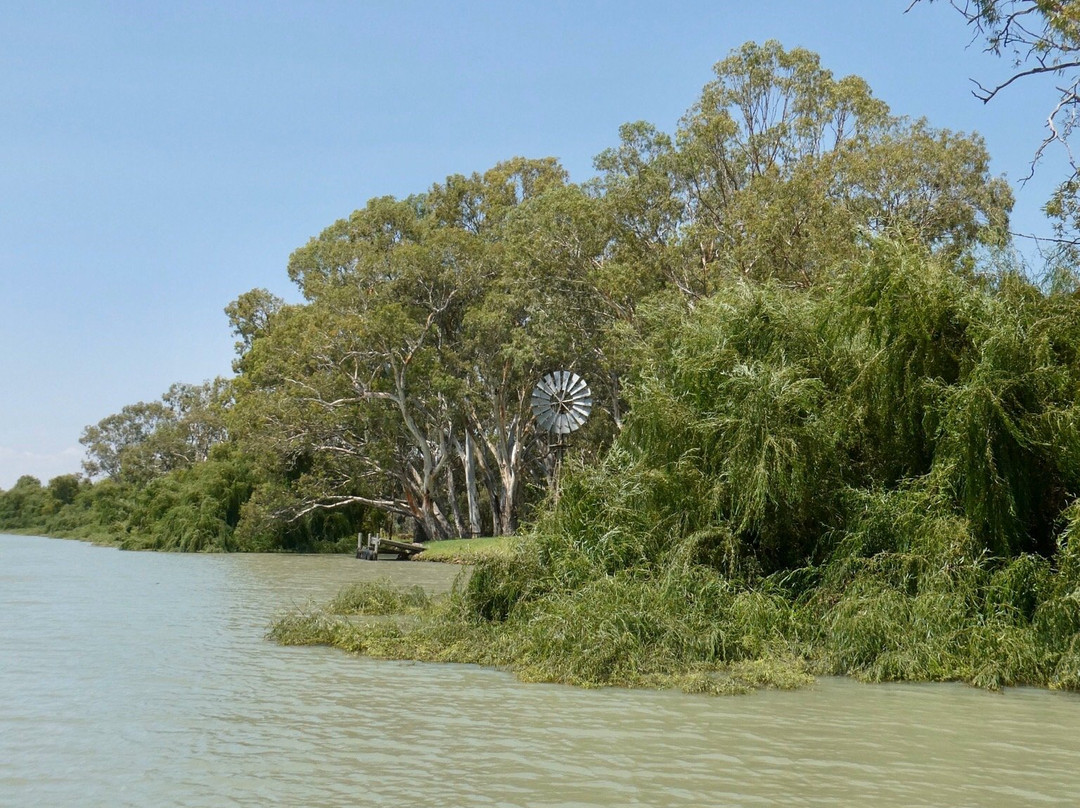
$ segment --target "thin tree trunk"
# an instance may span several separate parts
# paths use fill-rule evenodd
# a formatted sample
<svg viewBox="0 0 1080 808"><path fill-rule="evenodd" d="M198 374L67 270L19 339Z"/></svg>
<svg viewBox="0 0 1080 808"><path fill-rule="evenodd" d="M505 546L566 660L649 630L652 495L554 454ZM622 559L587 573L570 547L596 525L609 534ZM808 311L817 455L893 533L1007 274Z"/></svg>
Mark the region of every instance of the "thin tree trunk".
<svg viewBox="0 0 1080 808"><path fill-rule="evenodd" d="M517 485L517 475L511 466L507 465L501 470L500 503L500 531L502 535L512 535L516 529L516 518L515 504Z"/></svg>
<svg viewBox="0 0 1080 808"><path fill-rule="evenodd" d="M469 535L474 537L480 534L480 513L475 464L475 449L471 430L466 429L464 450L462 454L466 489L469 526Z"/></svg>
<svg viewBox="0 0 1080 808"><path fill-rule="evenodd" d="M488 465L487 459L481 455L483 460L482 467L483 483L488 495L491 513L491 535L496 536L501 535L500 527L501 523L500 514L500 506L498 490L494 475Z"/></svg>
<svg viewBox="0 0 1080 808"><path fill-rule="evenodd" d="M447 494L451 510L456 536L461 538L465 533L465 529L458 501L452 463L447 463L445 467L446 482Z"/></svg>

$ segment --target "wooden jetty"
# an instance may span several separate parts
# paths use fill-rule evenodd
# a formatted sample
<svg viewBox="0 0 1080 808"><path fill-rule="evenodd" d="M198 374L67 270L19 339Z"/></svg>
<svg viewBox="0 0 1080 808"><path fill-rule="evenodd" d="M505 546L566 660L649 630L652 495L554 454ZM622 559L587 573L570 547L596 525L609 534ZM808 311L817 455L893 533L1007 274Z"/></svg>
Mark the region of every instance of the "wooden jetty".
<svg viewBox="0 0 1080 808"><path fill-rule="evenodd" d="M425 549L424 545L417 543L396 541L378 534L358 534L356 558L366 560L377 561L380 554L396 554L397 560L408 560Z"/></svg>

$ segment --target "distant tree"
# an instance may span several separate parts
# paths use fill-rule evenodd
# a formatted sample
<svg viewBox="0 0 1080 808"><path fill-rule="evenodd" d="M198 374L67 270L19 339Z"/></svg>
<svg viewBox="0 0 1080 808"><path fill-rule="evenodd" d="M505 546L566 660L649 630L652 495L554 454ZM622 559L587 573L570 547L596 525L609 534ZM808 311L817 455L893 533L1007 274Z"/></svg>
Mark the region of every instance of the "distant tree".
<svg viewBox="0 0 1080 808"><path fill-rule="evenodd" d="M123 461L125 456L146 442L150 437L169 417L168 409L160 402L141 402L124 406L120 412L108 416L97 423L85 428L79 442L86 446L87 456L82 467L90 477L105 476L117 480L124 469Z"/></svg>
<svg viewBox="0 0 1080 808"><path fill-rule="evenodd" d="M48 491L52 498L60 504L65 505L71 504L79 493L81 485L81 479L79 475L75 474L67 474L55 477L50 480L48 484Z"/></svg>
<svg viewBox="0 0 1080 808"><path fill-rule="evenodd" d="M132 404L84 429L80 442L86 447L87 457L82 466L90 477L107 477L114 480L143 483L177 468L185 468L208 459L211 447L224 440L226 435L222 414L229 402L231 394L228 381L220 378L198 385L176 383L157 401Z"/></svg>
<svg viewBox="0 0 1080 808"><path fill-rule="evenodd" d="M28 475L22 475L11 489L5 492L0 492L0 526L8 528L27 528L38 524L48 504L49 497L38 478Z"/></svg>

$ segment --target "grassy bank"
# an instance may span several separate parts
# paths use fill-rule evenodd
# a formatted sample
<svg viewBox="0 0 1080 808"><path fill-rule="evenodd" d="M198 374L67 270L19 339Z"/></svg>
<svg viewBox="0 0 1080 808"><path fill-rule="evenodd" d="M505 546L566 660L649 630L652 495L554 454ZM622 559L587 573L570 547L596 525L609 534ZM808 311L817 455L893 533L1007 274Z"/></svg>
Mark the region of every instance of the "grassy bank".
<svg viewBox="0 0 1080 808"><path fill-rule="evenodd" d="M428 542L425 546L425 550L413 559L420 561L429 561L467 565L511 555L519 539L512 536L505 536Z"/></svg>
<svg viewBox="0 0 1080 808"><path fill-rule="evenodd" d="M987 688L1027 685L1067 689L1080 689L1080 597L1058 572L1031 556L1003 565L957 558L935 568L920 554L886 555L865 563L802 570L799 575L772 576L748 587L694 563L653 571L627 571L569 587L558 583L565 570L541 570L544 544L534 541L511 557L481 562L466 585L439 599L392 591L384 584L352 586L324 608L295 611L278 619L270 635L283 644L323 644L378 658L483 664L507 668L526 681L558 682L581 686L678 687L691 692L736 693L759 687L795 688L811 682L813 675L850 675L866 681L960 681ZM356 616L397 615L399 619L371 622ZM1070 553L1070 580L1079 565ZM817 587L804 588L807 579L820 581Z"/></svg>

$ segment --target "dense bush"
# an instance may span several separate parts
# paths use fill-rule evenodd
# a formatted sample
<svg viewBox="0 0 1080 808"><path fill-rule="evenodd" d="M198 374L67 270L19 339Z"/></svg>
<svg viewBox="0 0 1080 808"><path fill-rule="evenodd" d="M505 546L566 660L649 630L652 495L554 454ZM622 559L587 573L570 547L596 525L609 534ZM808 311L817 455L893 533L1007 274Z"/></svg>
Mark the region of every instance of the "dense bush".
<svg viewBox="0 0 1080 808"><path fill-rule="evenodd" d="M436 625L455 632L459 658L475 662L481 641L500 664L513 666L526 677L586 684L638 684L670 680L700 690L753 664L755 684L798 682L800 672L848 673L869 679L958 679L992 687L1021 683L1080 688L1080 509L1073 498L1080 482L1080 356L1080 296L1045 291L1014 274L976 275L883 241L869 258L808 293L771 285L732 285L699 304L670 344L657 344L634 397L627 426L603 464L569 471L559 493L515 559L482 564L450 604L394 642L364 646L362 628L351 628L349 644L394 655L421 654Z"/></svg>

